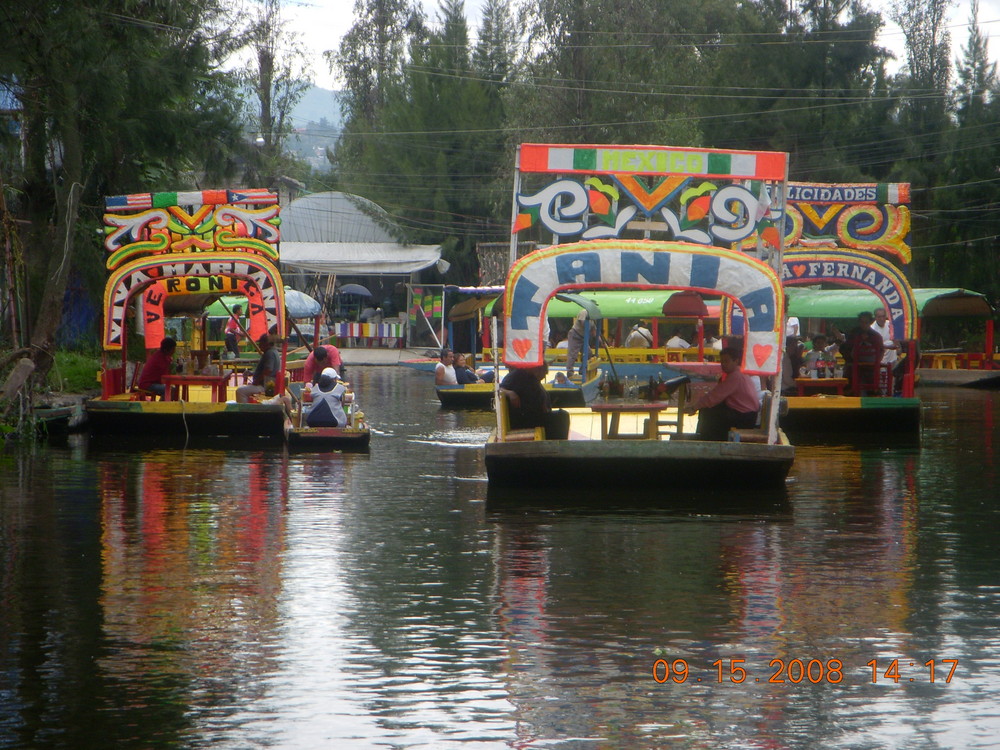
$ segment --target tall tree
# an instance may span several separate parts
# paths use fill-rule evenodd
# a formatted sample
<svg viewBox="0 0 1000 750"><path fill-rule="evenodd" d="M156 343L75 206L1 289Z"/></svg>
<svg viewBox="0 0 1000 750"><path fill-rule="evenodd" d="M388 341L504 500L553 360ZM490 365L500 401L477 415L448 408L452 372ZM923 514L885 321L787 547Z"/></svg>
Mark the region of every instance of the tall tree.
<svg viewBox="0 0 1000 750"><path fill-rule="evenodd" d="M714 145L741 148L766 148L790 152L792 178L822 181L870 179L874 176L866 172L870 144L884 142L879 131L889 107L877 97L885 83L884 63L889 54L876 41L883 20L860 3L847 0L807 0L788 9L781 3L748 3L736 7L735 23L728 24L717 45L706 47L709 88L702 102L707 139Z"/></svg>
<svg viewBox="0 0 1000 750"><path fill-rule="evenodd" d="M394 83L386 87L384 103L375 109L375 121L367 122L359 111L346 129L337 153L343 188L368 198L387 210L395 220L395 227L410 241L443 244L445 257L454 265L449 278L476 280L475 243L495 237L489 186L505 156L499 126L503 116L497 89L501 84L474 68L463 0L441 0L439 25L423 34L412 34L406 62ZM423 28L414 21L410 28ZM368 130L357 129L364 122Z"/></svg>
<svg viewBox="0 0 1000 750"><path fill-rule="evenodd" d="M0 79L19 101L25 157L15 183L21 199L18 209L30 224L32 256L27 267L40 270L34 277L38 312L31 333L30 355L43 375L50 367L52 350L61 320L66 283L73 268L104 266L94 235L102 193L156 189L163 181L208 165L211 171L231 166L230 148L238 139L237 119L216 66L231 50L228 10L215 0L179 0L169 3L98 2L94 0L12 0L0 6L0 23L8 30L0 52Z"/></svg>
<svg viewBox="0 0 1000 750"><path fill-rule="evenodd" d="M948 112L948 88L950 76L950 37L946 23L946 14L952 0L894 0L890 15L903 31L906 49L906 65L896 79L901 102L898 119L904 152L893 169L893 178L914 186L913 210L918 214L930 210L933 204L932 187L947 183L942 157L947 132L952 126ZM919 224L913 228L911 239L914 249L910 273L917 284L933 283L931 264L932 231L927 225Z"/></svg>
<svg viewBox="0 0 1000 750"><path fill-rule="evenodd" d="M994 300L1000 299L1000 186L997 179L997 169L1000 164L1000 144L996 137L1000 114L1000 84L995 63L990 62L988 43L978 23L978 2L973 1L968 40L956 65L958 84L954 91L951 102L955 126L945 135L942 180L933 192L933 209L928 237L927 278L935 285L968 287L987 294Z"/></svg>
<svg viewBox="0 0 1000 750"><path fill-rule="evenodd" d="M516 106L509 106L514 141L551 140L558 142L640 142L697 145L701 140L692 100L687 96L700 71L698 45L713 35L711 16L723 3L710 1L694 4L677 0L634 0L623 5L619 0L541 0L528 8L527 22L529 56L518 81L508 94Z"/></svg>
<svg viewBox="0 0 1000 750"><path fill-rule="evenodd" d="M387 100L387 91L400 80L407 47L410 39L423 34L423 15L406 0L355 0L354 13L355 22L342 39L338 49L325 52L324 56L332 71L337 72L343 83L341 108L345 123L345 134L366 132L377 124L380 113ZM335 156L335 160L355 158L361 140L348 137L340 142Z"/></svg>
<svg viewBox="0 0 1000 750"><path fill-rule="evenodd" d="M292 130L290 119L292 111L310 84L310 76L303 49L287 31L281 13L280 0L263 0L250 33L254 61L242 73L254 93L257 107L249 107L244 116L251 128L257 148L251 161L249 181L272 186L288 161L284 146Z"/></svg>

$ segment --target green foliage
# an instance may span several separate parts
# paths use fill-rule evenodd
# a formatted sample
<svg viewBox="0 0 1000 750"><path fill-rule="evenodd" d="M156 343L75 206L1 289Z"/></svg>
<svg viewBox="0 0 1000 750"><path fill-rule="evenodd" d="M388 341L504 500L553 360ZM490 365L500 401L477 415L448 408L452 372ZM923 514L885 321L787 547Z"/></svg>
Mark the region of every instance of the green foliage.
<svg viewBox="0 0 1000 750"><path fill-rule="evenodd" d="M97 374L101 366L101 358L98 354L82 352L58 351L55 354L55 363L47 376L46 385L48 390L67 393L86 393L96 391L99 387Z"/></svg>
<svg viewBox="0 0 1000 750"><path fill-rule="evenodd" d="M362 91L347 96L348 125L337 155L340 176L345 190L367 197L389 212L409 242L442 244L445 256L455 267L449 278L476 279L475 243L494 237L506 224L490 222L493 209L489 192L484 190L507 157L497 125L504 119L500 92L503 82L492 80L474 70L466 21L461 1L447 0L442 5L443 23L439 31L411 34L407 65L382 76L379 86L385 101L376 105L377 127L368 121ZM477 59L496 70L503 66L481 43ZM340 54L344 57L354 36L348 34ZM411 19L412 28L423 29L423 23Z"/></svg>

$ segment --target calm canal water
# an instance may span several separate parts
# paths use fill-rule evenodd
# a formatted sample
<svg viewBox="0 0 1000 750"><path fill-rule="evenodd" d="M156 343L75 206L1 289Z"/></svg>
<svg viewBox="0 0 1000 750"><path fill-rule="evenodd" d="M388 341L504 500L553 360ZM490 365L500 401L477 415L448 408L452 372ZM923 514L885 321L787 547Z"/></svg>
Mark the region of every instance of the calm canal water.
<svg viewBox="0 0 1000 750"><path fill-rule="evenodd" d="M79 443L0 456L0 748L926 748L1000 748L1000 560L997 464L1000 394L957 389L927 390L921 446L800 446L786 495L750 496L735 475L727 498L692 493L671 499L669 476L657 497L568 493L557 510L534 499L488 498L481 448L491 416L440 410L426 375L401 368L353 368L365 410L378 430L369 455L313 455L211 447L112 450Z"/></svg>

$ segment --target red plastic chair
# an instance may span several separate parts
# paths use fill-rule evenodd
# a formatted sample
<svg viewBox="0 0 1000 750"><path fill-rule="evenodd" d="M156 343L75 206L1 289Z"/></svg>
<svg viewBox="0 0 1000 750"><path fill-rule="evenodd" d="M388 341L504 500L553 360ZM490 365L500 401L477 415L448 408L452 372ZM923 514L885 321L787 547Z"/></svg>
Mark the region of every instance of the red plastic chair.
<svg viewBox="0 0 1000 750"><path fill-rule="evenodd" d="M881 364L883 349L882 341L874 336L861 338L853 344L851 362L851 391L858 396L864 396L868 390L878 394L883 386L883 368Z"/></svg>

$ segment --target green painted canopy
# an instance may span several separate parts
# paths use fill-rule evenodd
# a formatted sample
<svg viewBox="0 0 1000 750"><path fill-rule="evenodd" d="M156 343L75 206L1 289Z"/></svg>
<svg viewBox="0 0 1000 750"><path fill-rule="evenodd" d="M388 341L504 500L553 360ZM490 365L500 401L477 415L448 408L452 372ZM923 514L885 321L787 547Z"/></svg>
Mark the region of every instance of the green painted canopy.
<svg viewBox="0 0 1000 750"><path fill-rule="evenodd" d="M788 298L788 314L795 317L840 319L855 318L861 311L871 311L880 305L878 297L871 291L864 289L840 289L826 290L801 287L785 287ZM994 310L984 294L958 288L934 288L930 289L915 289L914 294L919 317L992 317Z"/></svg>
<svg viewBox="0 0 1000 750"><path fill-rule="evenodd" d="M644 291L631 290L627 291L582 291L577 293L582 297L592 300L599 306L603 318L608 319L626 318L637 319L663 318L663 305L678 291L668 290L658 290ZM574 318L581 308L573 302L563 301L553 298L548 302L547 313L550 318ZM485 307L485 314L491 314L495 300ZM717 301L706 300L707 305L717 304Z"/></svg>

